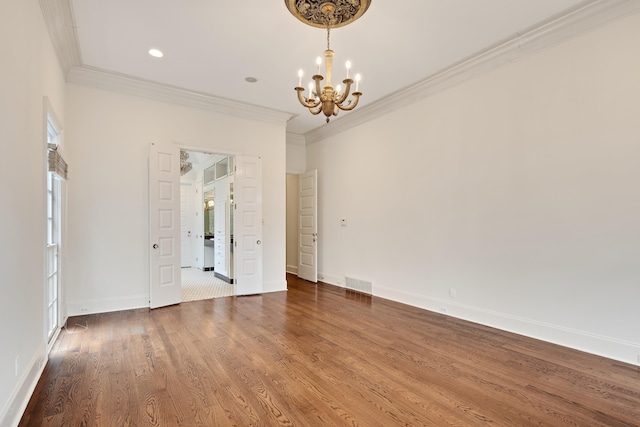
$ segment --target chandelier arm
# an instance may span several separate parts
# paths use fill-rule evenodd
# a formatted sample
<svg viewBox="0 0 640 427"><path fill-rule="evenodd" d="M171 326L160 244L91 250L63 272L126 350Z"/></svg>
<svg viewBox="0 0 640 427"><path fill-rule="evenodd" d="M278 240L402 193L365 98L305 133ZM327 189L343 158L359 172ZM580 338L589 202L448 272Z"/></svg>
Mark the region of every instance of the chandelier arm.
<svg viewBox="0 0 640 427"><path fill-rule="evenodd" d="M323 79L323 76L318 74L312 77L315 82L316 90L316 97L319 99L323 98L321 96L323 92L321 88L320 83Z"/></svg>
<svg viewBox="0 0 640 427"><path fill-rule="evenodd" d="M340 109L344 111L348 111L352 110L357 106L359 99L359 97L363 94L360 92L355 92L351 95L353 95L353 99L347 106L343 106L340 104L336 104Z"/></svg>
<svg viewBox="0 0 640 427"><path fill-rule="evenodd" d="M299 102L304 106L308 108L313 108L319 105L320 104L320 100L315 100L311 101L310 102L311 98L307 99L306 100L302 94L303 93L305 89L301 87L296 87L295 89L298 93L297 92Z"/></svg>
<svg viewBox="0 0 640 427"><path fill-rule="evenodd" d="M342 104L346 99L349 95L351 85L354 81L351 79L347 79L343 80L343 82L346 86L344 91L340 97L336 102L338 104Z"/></svg>
<svg viewBox="0 0 640 427"><path fill-rule="evenodd" d="M312 107L309 108L310 112L314 115L318 115L322 110L322 106L321 105L317 105L314 110L314 108Z"/></svg>

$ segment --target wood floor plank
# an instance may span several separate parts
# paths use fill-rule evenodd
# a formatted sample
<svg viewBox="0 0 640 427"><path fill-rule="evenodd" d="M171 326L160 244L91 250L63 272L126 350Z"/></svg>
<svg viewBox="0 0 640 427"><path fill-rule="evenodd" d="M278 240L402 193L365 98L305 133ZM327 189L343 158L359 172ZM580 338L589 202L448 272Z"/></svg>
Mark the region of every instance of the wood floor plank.
<svg viewBox="0 0 640 427"><path fill-rule="evenodd" d="M141 309L72 318L59 336L41 378L19 426L366 426L640 426L640 368L393 302L320 283L315 285L288 275L289 291L257 296L224 298L191 302L155 310Z"/></svg>

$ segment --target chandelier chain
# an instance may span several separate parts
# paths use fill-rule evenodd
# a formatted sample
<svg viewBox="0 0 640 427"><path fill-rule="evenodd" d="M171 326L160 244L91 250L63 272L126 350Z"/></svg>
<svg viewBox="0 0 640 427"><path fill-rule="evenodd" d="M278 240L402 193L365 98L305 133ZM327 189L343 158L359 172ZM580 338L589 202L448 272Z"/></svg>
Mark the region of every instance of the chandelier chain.
<svg viewBox="0 0 640 427"><path fill-rule="evenodd" d="M330 50L330 25L328 22L327 27L327 50Z"/></svg>

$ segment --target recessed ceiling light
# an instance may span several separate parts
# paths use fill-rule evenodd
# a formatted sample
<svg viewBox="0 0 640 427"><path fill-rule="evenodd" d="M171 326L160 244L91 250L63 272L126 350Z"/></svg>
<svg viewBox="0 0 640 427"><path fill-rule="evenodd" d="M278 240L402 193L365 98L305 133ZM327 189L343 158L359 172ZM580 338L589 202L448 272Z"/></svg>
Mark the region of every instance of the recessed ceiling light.
<svg viewBox="0 0 640 427"><path fill-rule="evenodd" d="M245 80L246 81L250 83L254 83L258 81L257 78L253 77L246 77Z"/></svg>
<svg viewBox="0 0 640 427"><path fill-rule="evenodd" d="M160 58L164 56L163 52L157 49L151 49L147 52L152 56L158 58Z"/></svg>

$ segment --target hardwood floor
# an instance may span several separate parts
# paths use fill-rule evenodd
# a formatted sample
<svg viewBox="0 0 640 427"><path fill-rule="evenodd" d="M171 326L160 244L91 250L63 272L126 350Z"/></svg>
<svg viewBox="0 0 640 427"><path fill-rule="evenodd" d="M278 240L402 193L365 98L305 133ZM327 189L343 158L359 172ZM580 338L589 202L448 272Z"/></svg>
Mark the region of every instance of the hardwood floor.
<svg viewBox="0 0 640 427"><path fill-rule="evenodd" d="M461 426L640 426L640 368L373 297L369 297L324 284L315 285L288 275L289 291L258 296L225 298L194 302L153 310L143 309L70 318L68 330L61 333L21 422L21 426Z"/></svg>

